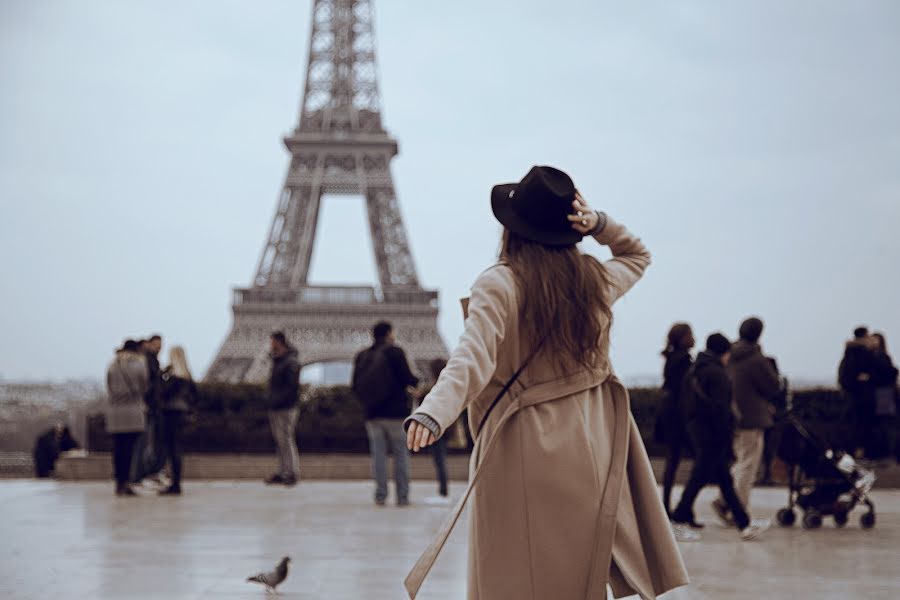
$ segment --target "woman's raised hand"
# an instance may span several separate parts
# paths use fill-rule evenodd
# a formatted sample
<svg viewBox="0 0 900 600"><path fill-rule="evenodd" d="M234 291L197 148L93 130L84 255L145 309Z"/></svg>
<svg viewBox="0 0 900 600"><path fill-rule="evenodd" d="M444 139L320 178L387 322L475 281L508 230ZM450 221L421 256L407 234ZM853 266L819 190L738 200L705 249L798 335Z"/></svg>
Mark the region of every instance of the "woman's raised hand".
<svg viewBox="0 0 900 600"><path fill-rule="evenodd" d="M595 210L590 207L578 191L576 191L575 198L572 204L574 213L567 217L572 224L572 228L583 235L587 235L597 226L599 218Z"/></svg>
<svg viewBox="0 0 900 600"><path fill-rule="evenodd" d="M434 443L434 436L430 430L419 422L412 420L407 431L407 444L409 449L416 452Z"/></svg>

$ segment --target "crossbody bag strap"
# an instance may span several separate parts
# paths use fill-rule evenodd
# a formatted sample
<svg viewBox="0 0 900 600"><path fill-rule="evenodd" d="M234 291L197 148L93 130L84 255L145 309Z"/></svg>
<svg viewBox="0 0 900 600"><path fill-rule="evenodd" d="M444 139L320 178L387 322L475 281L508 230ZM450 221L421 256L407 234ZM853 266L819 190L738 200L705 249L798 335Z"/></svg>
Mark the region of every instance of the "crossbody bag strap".
<svg viewBox="0 0 900 600"><path fill-rule="evenodd" d="M504 397L511 387L517 380L540 350L546 341L548 336L546 335L541 339L515 373L511 377L497 395L491 403L481 419L477 432L481 432L489 416L500 400Z"/></svg>

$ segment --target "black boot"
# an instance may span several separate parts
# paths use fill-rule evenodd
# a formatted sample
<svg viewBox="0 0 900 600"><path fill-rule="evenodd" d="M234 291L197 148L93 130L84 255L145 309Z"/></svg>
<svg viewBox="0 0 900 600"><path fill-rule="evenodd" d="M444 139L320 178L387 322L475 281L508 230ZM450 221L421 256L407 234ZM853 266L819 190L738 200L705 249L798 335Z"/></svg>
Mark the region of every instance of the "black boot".
<svg viewBox="0 0 900 600"><path fill-rule="evenodd" d="M127 484L118 484L114 493L118 496L137 496L137 493Z"/></svg>

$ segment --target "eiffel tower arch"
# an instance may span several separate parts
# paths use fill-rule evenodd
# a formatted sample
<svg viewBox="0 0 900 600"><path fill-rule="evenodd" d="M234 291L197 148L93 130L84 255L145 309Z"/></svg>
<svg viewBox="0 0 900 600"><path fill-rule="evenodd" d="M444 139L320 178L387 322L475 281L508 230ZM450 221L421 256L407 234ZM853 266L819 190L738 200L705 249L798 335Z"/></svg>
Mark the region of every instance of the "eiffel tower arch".
<svg viewBox="0 0 900 600"><path fill-rule="evenodd" d="M272 330L283 330L299 351L301 364L351 360L355 353L370 343L372 325L382 319L393 322L400 343L420 372L427 361L447 356L447 348L437 330L438 293L420 286L401 215L390 170L390 161L398 152L397 141L383 128L377 77L372 1L368 0L315 0L304 93L298 127L283 140L292 157L265 246L250 288L234 289L232 328L205 376L207 381L256 382L265 380L269 372L268 339ZM318 286L307 283L321 202L324 194L349 194L364 197L378 272L378 286Z"/></svg>

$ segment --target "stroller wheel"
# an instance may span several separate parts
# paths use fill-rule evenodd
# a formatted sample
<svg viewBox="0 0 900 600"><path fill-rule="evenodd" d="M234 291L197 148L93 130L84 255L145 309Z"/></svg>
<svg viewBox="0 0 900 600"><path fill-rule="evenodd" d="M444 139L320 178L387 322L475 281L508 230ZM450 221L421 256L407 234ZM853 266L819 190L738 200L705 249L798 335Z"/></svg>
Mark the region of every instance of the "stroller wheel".
<svg viewBox="0 0 900 600"><path fill-rule="evenodd" d="M803 518L803 527L806 529L817 529L821 527L823 522L822 516L816 512L807 512Z"/></svg>
<svg viewBox="0 0 900 600"><path fill-rule="evenodd" d="M777 521L781 526L785 527L789 527L793 526L796 520L796 514L792 509L788 508L783 508L777 512L776 517Z"/></svg>
<svg viewBox="0 0 900 600"><path fill-rule="evenodd" d="M875 526L876 518L874 512L869 512L861 515L860 520L861 527L864 529L870 529Z"/></svg>
<svg viewBox="0 0 900 600"><path fill-rule="evenodd" d="M837 527L840 528L844 527L847 523L849 519L847 512L836 512L833 516L834 522Z"/></svg>

